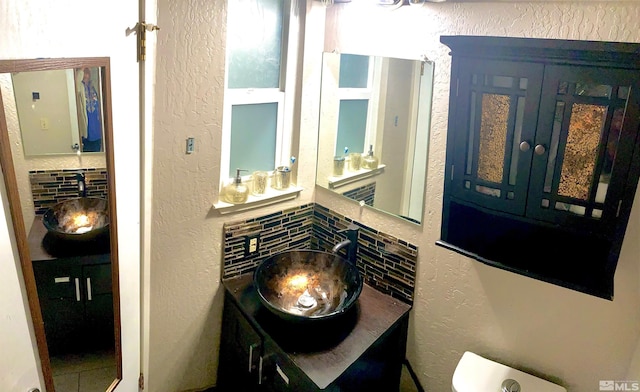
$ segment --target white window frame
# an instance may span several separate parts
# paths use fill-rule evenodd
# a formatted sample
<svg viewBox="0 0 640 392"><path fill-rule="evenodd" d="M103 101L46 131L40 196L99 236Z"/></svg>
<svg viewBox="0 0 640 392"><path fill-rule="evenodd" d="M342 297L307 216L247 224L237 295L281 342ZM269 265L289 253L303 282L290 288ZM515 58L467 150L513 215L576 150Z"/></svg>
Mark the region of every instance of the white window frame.
<svg viewBox="0 0 640 392"><path fill-rule="evenodd" d="M276 143L275 159L273 169L282 165L288 165L291 154L295 96L295 85L297 77L297 66L300 25L300 18L293 10L299 6L299 0L284 0L283 14L282 44L280 70L280 88L260 88L232 89L228 88L229 64L229 55L225 55L225 75L221 151L220 174L220 188L229 181L231 150L231 121L232 107L236 105L271 103L278 103L277 116ZM249 180L251 172L243 175L243 181Z"/></svg>
<svg viewBox="0 0 640 392"><path fill-rule="evenodd" d="M337 96L339 103L344 100L367 100L368 103L364 142L363 147L363 153L367 153L369 149L369 145L375 145L376 139L376 132L378 120L379 101L380 93L380 85L382 74L382 65L379 58L374 56L369 56L369 63L367 81L367 86L364 88L342 88L338 87L337 92ZM336 133L336 144L337 142L338 133ZM372 88L377 85L379 88Z"/></svg>

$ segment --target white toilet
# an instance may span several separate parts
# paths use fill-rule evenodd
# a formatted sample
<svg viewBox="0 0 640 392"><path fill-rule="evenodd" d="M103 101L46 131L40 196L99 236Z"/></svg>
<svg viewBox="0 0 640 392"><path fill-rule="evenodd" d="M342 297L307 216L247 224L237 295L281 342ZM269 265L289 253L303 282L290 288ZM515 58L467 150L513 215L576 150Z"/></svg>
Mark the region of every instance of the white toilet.
<svg viewBox="0 0 640 392"><path fill-rule="evenodd" d="M465 352L458 364L454 373L452 381L452 392L566 392L566 389L558 385L537 377L484 358L471 352Z"/></svg>

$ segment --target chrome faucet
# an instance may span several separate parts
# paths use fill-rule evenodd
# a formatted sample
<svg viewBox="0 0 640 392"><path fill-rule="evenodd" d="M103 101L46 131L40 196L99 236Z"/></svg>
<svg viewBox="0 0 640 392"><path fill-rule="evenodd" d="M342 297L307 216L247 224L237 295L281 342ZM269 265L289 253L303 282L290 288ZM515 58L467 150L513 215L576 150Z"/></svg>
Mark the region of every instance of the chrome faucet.
<svg viewBox="0 0 640 392"><path fill-rule="evenodd" d="M76 172L76 177L78 184L78 191L80 196L82 197L86 197L87 195L86 183L85 174L81 172L77 173Z"/></svg>
<svg viewBox="0 0 640 392"><path fill-rule="evenodd" d="M337 254L342 248L347 247L347 260L356 266L357 253L357 249L358 243L357 243L359 227L354 224L349 224L346 229L339 230L338 233L346 232L347 239L344 240L335 245L332 249L332 253Z"/></svg>

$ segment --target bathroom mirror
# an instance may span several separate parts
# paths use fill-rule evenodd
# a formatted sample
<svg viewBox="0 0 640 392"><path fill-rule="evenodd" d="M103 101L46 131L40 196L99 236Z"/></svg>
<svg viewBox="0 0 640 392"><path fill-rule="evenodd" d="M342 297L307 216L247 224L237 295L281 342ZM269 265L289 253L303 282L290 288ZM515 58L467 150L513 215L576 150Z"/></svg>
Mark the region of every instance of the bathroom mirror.
<svg viewBox="0 0 640 392"><path fill-rule="evenodd" d="M433 76L433 62L373 56L324 52L323 58L318 152L317 185L376 209L395 215L417 224L421 224L423 213L431 108Z"/></svg>
<svg viewBox="0 0 640 392"><path fill-rule="evenodd" d="M103 99L99 69L95 66L73 69L63 69L23 72L16 72L11 75L13 97L6 97L5 101L15 101L25 156L32 156L62 154L74 154L78 152L102 152L103 128L101 105Z"/></svg>
<svg viewBox="0 0 640 392"><path fill-rule="evenodd" d="M0 60L0 162L5 182L17 246L45 383L46 391L109 391L114 389L122 377L116 210L110 87L109 58L67 58L63 59ZM44 151L55 142L44 136L60 128L76 128L82 145L81 119L91 117L86 124L100 140L89 149L98 153L86 153L82 147L71 154L29 153L23 144L29 142L36 151ZM39 135L33 138L26 136L27 132ZM78 90L79 84L86 94Z"/></svg>

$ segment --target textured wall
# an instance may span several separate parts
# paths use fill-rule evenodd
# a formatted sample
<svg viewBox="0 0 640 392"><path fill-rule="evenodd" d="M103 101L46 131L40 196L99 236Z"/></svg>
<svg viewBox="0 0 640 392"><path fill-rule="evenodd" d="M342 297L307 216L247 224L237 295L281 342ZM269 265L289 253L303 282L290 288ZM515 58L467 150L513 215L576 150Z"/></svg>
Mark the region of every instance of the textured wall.
<svg viewBox="0 0 640 392"><path fill-rule="evenodd" d="M354 4L338 5L328 9L325 50L354 51L390 56L416 58L423 53L435 62L435 81L424 224L423 229L360 207L321 189L317 190L316 201L346 215L415 243L420 249L415 303L412 314L407 355L423 386L430 391L450 391L450 380L457 362L464 351L469 350L537 374L547 376L574 391L596 391L600 379L621 379L638 373L629 368L640 334L640 307L638 257L640 253L640 196L636 198L615 279L615 300L611 302L489 267L434 245L440 231L448 104L450 59L447 48L439 42L439 35L458 34L606 40L640 42L640 6L633 3L502 3L456 3L426 4L420 7L404 7L395 11L370 12L363 18L363 10Z"/></svg>
<svg viewBox="0 0 640 392"><path fill-rule="evenodd" d="M150 318L148 390L156 392L174 392L201 388L215 384L222 308L222 289L220 285L222 256L223 224L266 214L311 202L315 175L315 144L305 144L296 154L298 184L305 189L296 200L241 213L221 216L211 207L218 197L225 53L226 2L201 0L179 1L160 0L158 4L160 30L158 34L154 127L153 195L150 276ZM186 137L195 137L195 153L188 155L184 152ZM317 118L317 105L300 113L302 117ZM309 66L305 73L319 75L318 71ZM317 139L314 129L308 139ZM311 84L319 83L319 79L313 76Z"/></svg>

